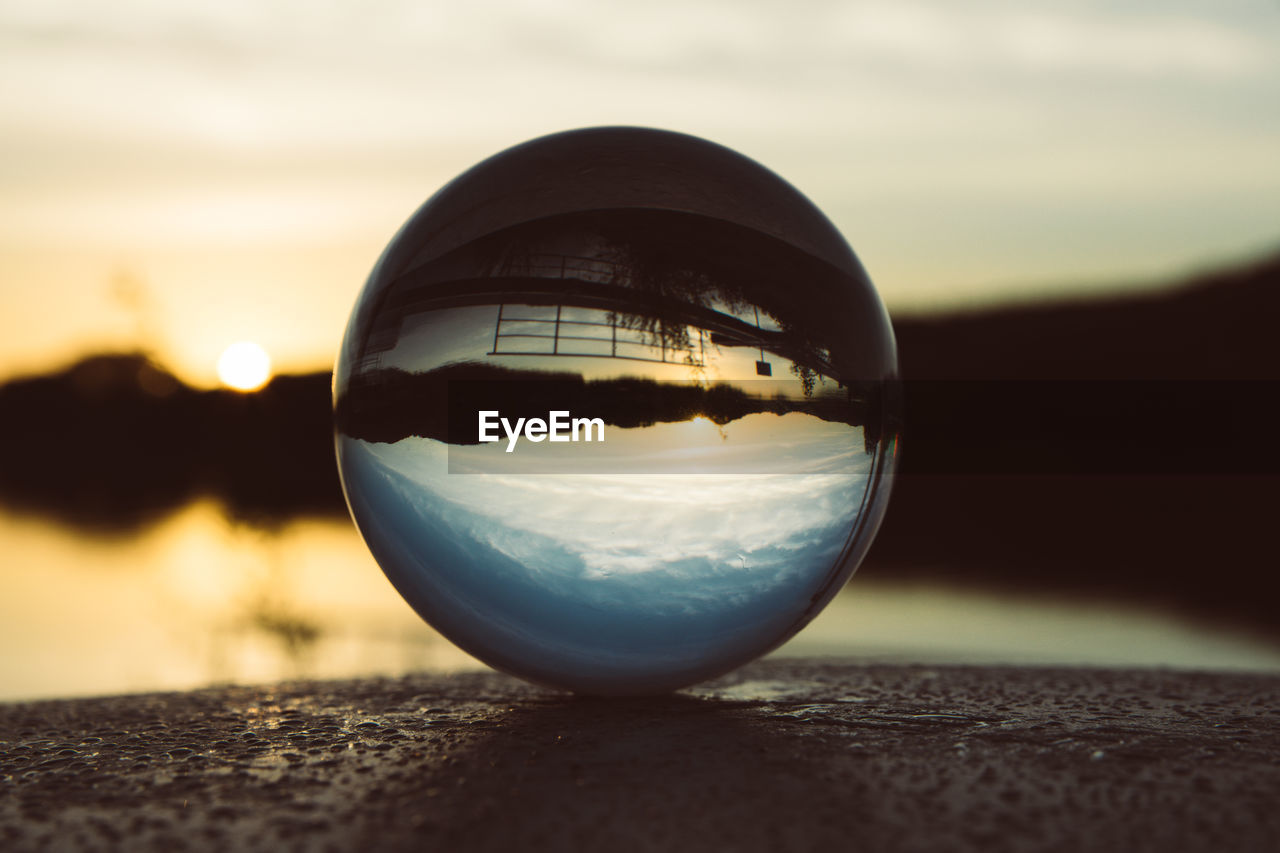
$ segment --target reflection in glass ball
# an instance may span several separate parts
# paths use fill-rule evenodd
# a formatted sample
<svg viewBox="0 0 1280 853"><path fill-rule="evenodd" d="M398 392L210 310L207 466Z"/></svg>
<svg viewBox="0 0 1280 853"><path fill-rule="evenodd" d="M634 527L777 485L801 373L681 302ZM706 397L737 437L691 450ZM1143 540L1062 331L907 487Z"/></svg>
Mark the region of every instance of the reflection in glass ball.
<svg viewBox="0 0 1280 853"><path fill-rule="evenodd" d="M501 152L450 182L418 210L387 247L355 305L336 367L335 406L339 467L354 520L388 578L424 619L468 652L496 668L542 683L600 695L665 691L720 674L775 647L806 625L842 586L867 551L884 511L896 437L894 342L886 313L859 262L830 222L796 190L763 167L727 149L686 135L635 128L598 128L552 135Z"/></svg>

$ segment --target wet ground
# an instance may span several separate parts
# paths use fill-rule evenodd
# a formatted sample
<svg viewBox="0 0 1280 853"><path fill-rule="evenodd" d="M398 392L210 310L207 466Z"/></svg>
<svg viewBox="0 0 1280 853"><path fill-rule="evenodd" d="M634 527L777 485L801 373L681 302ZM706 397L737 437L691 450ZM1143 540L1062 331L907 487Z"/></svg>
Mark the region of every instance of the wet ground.
<svg viewBox="0 0 1280 853"><path fill-rule="evenodd" d="M1280 826L1280 676L1131 670L888 666L771 659L673 697L638 700L591 700L545 691L498 674L468 673L0 705L0 849L37 849L456 850L1274 850Z"/></svg>

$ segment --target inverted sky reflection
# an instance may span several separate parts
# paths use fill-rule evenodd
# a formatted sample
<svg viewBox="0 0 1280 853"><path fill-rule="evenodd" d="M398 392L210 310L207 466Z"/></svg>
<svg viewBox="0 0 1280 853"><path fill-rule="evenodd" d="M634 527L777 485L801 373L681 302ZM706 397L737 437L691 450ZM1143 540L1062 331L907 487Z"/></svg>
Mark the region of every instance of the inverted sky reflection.
<svg viewBox="0 0 1280 853"><path fill-rule="evenodd" d="M562 672L567 665L583 681L644 677L645 672L704 667L708 659L761 653L748 645L760 637L781 635L808 610L839 561L866 490L871 456L830 454L813 459L826 473L788 474L541 475L447 473L449 448L429 438L408 438L390 445L342 438L343 473L359 487L347 488L366 527L366 540L397 552L378 556L395 585L453 640L491 662L536 672L549 665ZM645 433L658 428L615 432Z"/></svg>

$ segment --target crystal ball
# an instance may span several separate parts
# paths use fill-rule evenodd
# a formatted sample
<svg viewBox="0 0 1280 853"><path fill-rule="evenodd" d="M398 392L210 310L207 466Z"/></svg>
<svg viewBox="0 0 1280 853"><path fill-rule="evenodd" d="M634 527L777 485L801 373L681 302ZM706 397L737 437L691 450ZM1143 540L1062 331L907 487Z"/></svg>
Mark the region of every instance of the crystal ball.
<svg viewBox="0 0 1280 853"><path fill-rule="evenodd" d="M793 186L749 158L697 137L643 128L592 128L544 136L493 155L446 184L409 218L385 249L354 305L334 373L335 441L343 487L358 530L391 583L426 622L481 662L531 681L592 695L667 692L730 670L775 648L805 626L839 591L867 552L886 507L897 439L896 349L888 316L863 267L832 223Z"/></svg>

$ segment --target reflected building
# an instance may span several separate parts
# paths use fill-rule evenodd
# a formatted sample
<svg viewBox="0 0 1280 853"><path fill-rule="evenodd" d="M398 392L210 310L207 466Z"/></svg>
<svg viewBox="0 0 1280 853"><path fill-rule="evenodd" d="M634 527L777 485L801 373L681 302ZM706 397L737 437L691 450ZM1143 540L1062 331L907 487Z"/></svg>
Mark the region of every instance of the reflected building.
<svg viewBox="0 0 1280 853"><path fill-rule="evenodd" d="M715 674L787 640L831 598L864 554L884 507L895 415L891 398L896 360L887 317L863 270L830 223L789 185L743 157L692 137L633 129L597 129L535 140L484 162L440 191L413 217L383 254L353 312L335 375L335 414L340 471L355 520L387 575L420 614L458 644L494 666L546 683L605 693L669 689ZM493 411L515 420L544 417L554 409L604 421L608 440L590 446L539 441L483 443L476 434L477 412Z"/></svg>

